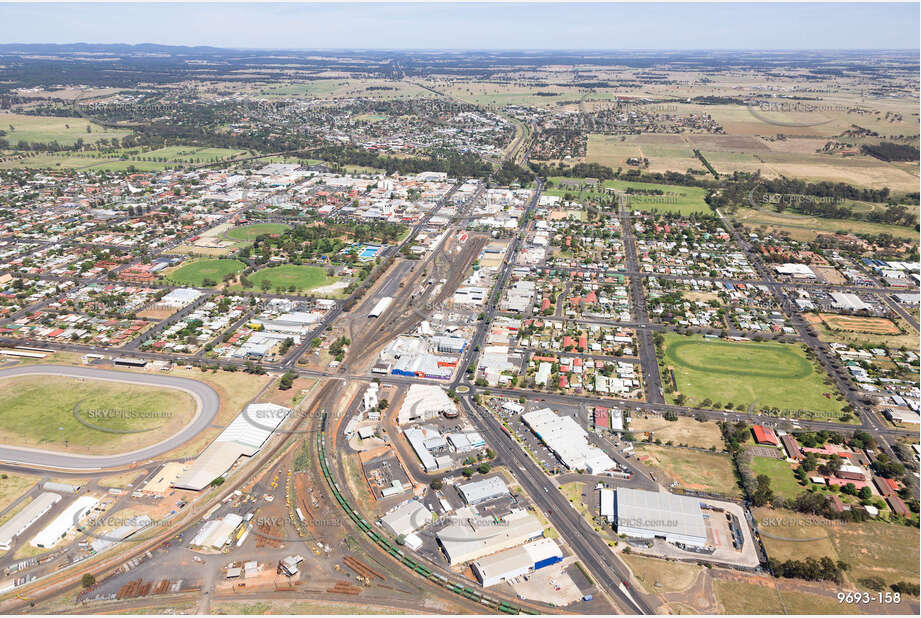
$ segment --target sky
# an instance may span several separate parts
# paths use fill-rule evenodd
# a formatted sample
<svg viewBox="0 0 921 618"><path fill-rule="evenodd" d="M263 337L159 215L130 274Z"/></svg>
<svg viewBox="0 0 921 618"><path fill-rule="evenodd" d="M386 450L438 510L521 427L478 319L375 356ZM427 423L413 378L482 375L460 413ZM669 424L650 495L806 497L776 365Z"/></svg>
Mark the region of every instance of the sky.
<svg viewBox="0 0 921 618"><path fill-rule="evenodd" d="M0 23L4 23L2 43L148 43L270 49L584 49L607 50L634 49L919 49L919 4L849 3L702 4L602 3L540 3L347 3L315 4L229 3L165 4L71 3L0 4Z"/></svg>

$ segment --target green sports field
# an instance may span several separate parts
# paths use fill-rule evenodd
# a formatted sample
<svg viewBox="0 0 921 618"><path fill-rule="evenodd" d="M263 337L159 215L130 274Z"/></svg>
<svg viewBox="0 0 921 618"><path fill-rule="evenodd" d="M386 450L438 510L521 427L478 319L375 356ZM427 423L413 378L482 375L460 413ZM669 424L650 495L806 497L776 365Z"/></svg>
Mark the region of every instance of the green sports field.
<svg viewBox="0 0 921 618"><path fill-rule="evenodd" d="M243 270L245 264L239 260L227 259L212 259L210 260L198 260L184 265L166 276L169 280L182 285L203 286L206 279L219 283L228 274L235 274Z"/></svg>
<svg viewBox="0 0 921 618"><path fill-rule="evenodd" d="M22 376L0 380L0 443L32 447L46 446L54 450L86 452L105 446L107 454L124 451L155 443L176 432L191 418L196 406L191 396L179 390L97 380L42 376Z"/></svg>
<svg viewBox="0 0 921 618"><path fill-rule="evenodd" d="M315 266L293 265L282 265L282 266L266 268L249 275L248 279L253 283L256 289L261 289L263 281L268 281L273 291L280 287L288 290L292 285L298 291L306 291L332 283L338 279L334 277L327 277L325 268Z"/></svg>
<svg viewBox="0 0 921 618"><path fill-rule="evenodd" d="M228 239L238 241L250 241L255 240L258 236L266 234L279 234L290 228L285 224L262 223L260 224L255 224L235 227L227 231L225 235Z"/></svg>
<svg viewBox="0 0 921 618"><path fill-rule="evenodd" d="M706 398L715 403L753 405L755 409L772 408L813 411L818 418L835 418L841 414L843 403L835 399L836 389L823 383L825 377L806 356L801 346L768 342L733 342L721 340L709 340L699 336L686 337L674 334L665 334L663 382L668 383L667 368L673 369L678 392L686 397L686 405L700 405ZM674 401L674 393L669 397Z"/></svg>

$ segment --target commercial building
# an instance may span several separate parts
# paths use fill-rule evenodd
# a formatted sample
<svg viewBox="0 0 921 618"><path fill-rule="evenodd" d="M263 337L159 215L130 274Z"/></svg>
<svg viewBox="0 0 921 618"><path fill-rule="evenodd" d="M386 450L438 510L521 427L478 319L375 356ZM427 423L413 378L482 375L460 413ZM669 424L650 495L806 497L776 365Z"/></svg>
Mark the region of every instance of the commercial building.
<svg viewBox="0 0 921 618"><path fill-rule="evenodd" d="M66 508L31 540L30 544L34 547L46 549L52 548L74 528L77 522L84 518L97 503L98 499L88 496L83 496L78 498Z"/></svg>
<svg viewBox="0 0 921 618"><path fill-rule="evenodd" d="M699 547L707 547L707 532L705 522L699 501L695 498L671 494L667 492L656 492L624 488L618 488L616 492L616 510L617 532L628 537L647 539L661 538L671 543Z"/></svg>
<svg viewBox="0 0 921 618"><path fill-rule="evenodd" d="M441 414L457 413L456 405L443 389L436 385L413 384L409 389L398 413L398 424L402 425L414 422L422 422L435 419Z"/></svg>
<svg viewBox="0 0 921 618"><path fill-rule="evenodd" d="M501 476L494 476L488 478L472 482L458 486L458 490L467 504L474 505L490 500L504 496L509 495L509 490Z"/></svg>
<svg viewBox="0 0 921 618"><path fill-rule="evenodd" d="M289 408L269 403L249 404L198 457L189 469L174 483L174 487L199 491L209 485L212 481L226 473L241 456L251 456L258 452L266 441L291 413Z"/></svg>
<svg viewBox="0 0 921 618"><path fill-rule="evenodd" d="M45 492L40 494L21 510L0 527L0 550L6 551L10 550L15 539L35 523L57 503L61 500L61 496L55 493Z"/></svg>
<svg viewBox="0 0 921 618"><path fill-rule="evenodd" d="M871 306L866 303L855 294L849 293L831 292L831 296L833 300L833 306L838 309L846 311L858 311L871 309Z"/></svg>
<svg viewBox="0 0 921 618"><path fill-rule="evenodd" d="M164 307L177 309L185 307L194 302L202 296L202 292L193 288L178 288L171 291L160 299L158 304Z"/></svg>
<svg viewBox="0 0 921 618"><path fill-rule="evenodd" d="M616 463L602 450L589 444L587 438L587 433L572 417L566 416L560 417L547 407L521 415L521 419L544 443L560 460L569 470L584 470L591 474L599 474L616 468Z"/></svg>
<svg viewBox="0 0 921 618"><path fill-rule="evenodd" d="M473 521L469 520L449 525L436 533L436 539L452 566L472 561L533 540L543 535L543 527L536 517L524 511L515 511L500 520L486 519Z"/></svg>
<svg viewBox="0 0 921 618"><path fill-rule="evenodd" d="M539 539L519 547L508 549L475 561L472 565L473 571L480 583L486 588L521 576L561 561L563 556L560 548L553 539Z"/></svg>

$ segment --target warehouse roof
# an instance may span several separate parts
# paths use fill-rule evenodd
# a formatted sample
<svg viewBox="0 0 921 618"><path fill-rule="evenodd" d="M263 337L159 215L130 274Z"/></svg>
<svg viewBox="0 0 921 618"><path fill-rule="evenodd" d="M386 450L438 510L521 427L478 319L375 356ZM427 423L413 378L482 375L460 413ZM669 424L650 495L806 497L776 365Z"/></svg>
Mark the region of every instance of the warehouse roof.
<svg viewBox="0 0 921 618"><path fill-rule="evenodd" d="M437 538L452 565L463 563L518 545L541 536L543 532L543 526L536 517L524 511L518 511L510 514L500 521L487 520L477 521L467 520L463 522L450 525L437 532Z"/></svg>
<svg viewBox="0 0 921 618"><path fill-rule="evenodd" d="M698 539L705 543L708 536L699 501L695 498L668 493L639 490L627 488L618 488L616 492L617 506L617 528L626 527L636 530L645 530L655 536L672 537L680 536Z"/></svg>
<svg viewBox="0 0 921 618"><path fill-rule="evenodd" d="M55 493L45 492L35 498L0 527L0 550L9 550L14 540L28 528L41 518L55 504L61 500L61 496Z"/></svg>
<svg viewBox="0 0 921 618"><path fill-rule="evenodd" d="M381 518L382 525L396 535L407 535L413 532L431 520L431 514L425 506L416 500L408 500L397 507Z"/></svg>
<svg viewBox="0 0 921 618"><path fill-rule="evenodd" d="M256 453L277 428L290 415L290 409L271 403L249 404L198 457L189 469L174 483L175 487L200 491L214 480L227 472L241 456L251 456Z"/></svg>
<svg viewBox="0 0 921 618"><path fill-rule="evenodd" d="M466 502L469 504L474 504L508 494L508 489L504 481L501 476L495 476L468 483L464 485L459 485L458 489Z"/></svg>

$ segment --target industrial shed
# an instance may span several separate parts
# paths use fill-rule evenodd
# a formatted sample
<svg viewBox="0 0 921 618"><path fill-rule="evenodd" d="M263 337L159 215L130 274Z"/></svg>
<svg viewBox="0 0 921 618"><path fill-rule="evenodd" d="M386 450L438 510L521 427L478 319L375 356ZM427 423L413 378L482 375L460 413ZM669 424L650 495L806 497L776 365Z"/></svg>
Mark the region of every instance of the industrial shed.
<svg viewBox="0 0 921 618"><path fill-rule="evenodd" d="M458 490L467 504L474 505L509 494L508 487L500 475L487 478L458 486Z"/></svg>
<svg viewBox="0 0 921 618"><path fill-rule="evenodd" d="M251 456L258 452L266 441L291 413L289 408L269 403L249 404L198 457L188 470L173 484L174 487L198 491L208 486L212 481L226 473L241 456Z"/></svg>
<svg viewBox="0 0 921 618"><path fill-rule="evenodd" d="M10 550L15 539L35 523L57 503L61 500L61 496L55 493L46 492L39 495L0 527L0 550L6 551Z"/></svg>
<svg viewBox="0 0 921 618"><path fill-rule="evenodd" d="M511 548L475 561L472 565L473 571L477 578L484 587L489 587L521 576L561 561L563 556L561 549L553 539L539 539L519 547Z"/></svg>
<svg viewBox="0 0 921 618"><path fill-rule="evenodd" d="M524 511L516 511L508 515L501 521L488 520L478 521L469 520L447 526L436 533L436 538L452 566L479 559L483 557L533 540L543 535L543 526L536 517Z"/></svg>
<svg viewBox="0 0 921 618"><path fill-rule="evenodd" d="M436 418L442 413L456 413L457 409L454 402L441 387L434 385L413 384L408 391L398 413L398 424L402 425L418 421L428 421Z"/></svg>
<svg viewBox="0 0 921 618"><path fill-rule="evenodd" d="M653 492L619 487L616 492L616 510L617 532L628 537L647 539L661 538L671 543L700 547L707 546L707 530L699 501L695 498L671 494L667 492Z"/></svg>

